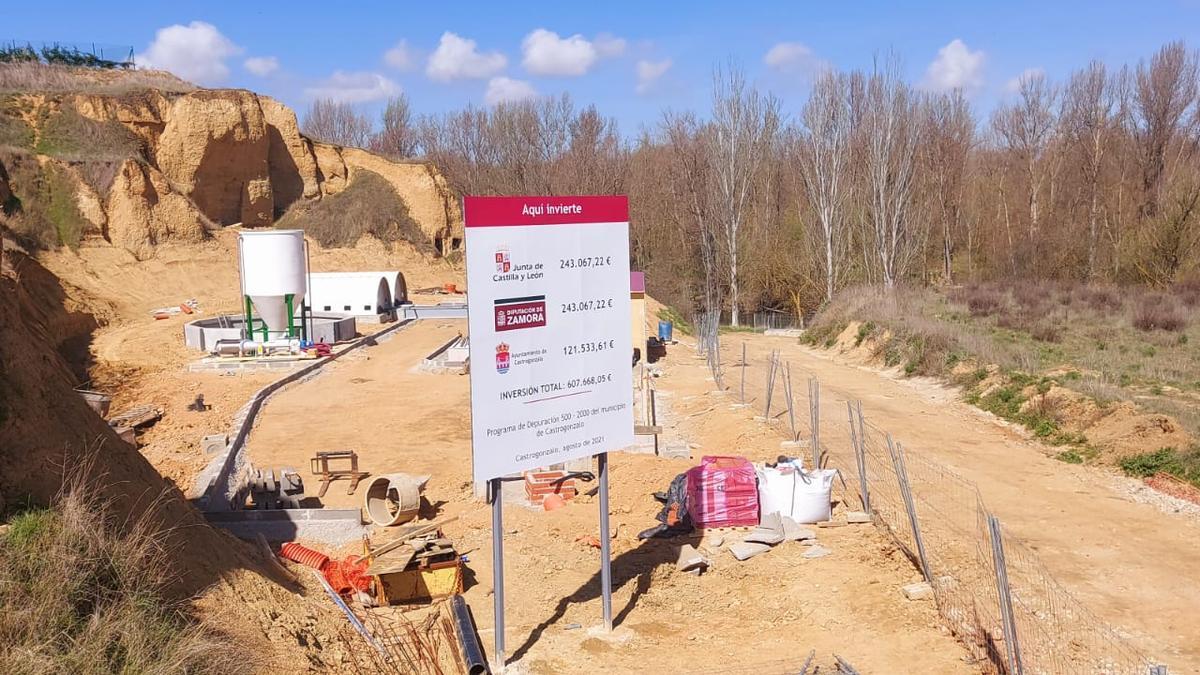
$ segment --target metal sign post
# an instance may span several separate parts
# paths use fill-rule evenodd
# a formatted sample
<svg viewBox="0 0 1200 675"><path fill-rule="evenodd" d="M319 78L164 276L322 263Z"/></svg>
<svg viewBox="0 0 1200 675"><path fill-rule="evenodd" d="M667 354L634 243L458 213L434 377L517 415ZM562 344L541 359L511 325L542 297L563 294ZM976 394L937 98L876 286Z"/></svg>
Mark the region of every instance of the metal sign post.
<svg viewBox="0 0 1200 675"><path fill-rule="evenodd" d="M608 452L597 454L598 465L600 528L602 612L603 621L607 631L611 632L613 627L612 614L611 579L611 542L609 518L608 459Z"/></svg>
<svg viewBox="0 0 1200 675"><path fill-rule="evenodd" d="M495 643L493 659L493 669L498 672L504 672L506 657L504 640L505 636L504 623L504 575L503 564L502 481L498 478L489 481L492 506L493 581L493 594L495 633L494 637Z"/></svg>

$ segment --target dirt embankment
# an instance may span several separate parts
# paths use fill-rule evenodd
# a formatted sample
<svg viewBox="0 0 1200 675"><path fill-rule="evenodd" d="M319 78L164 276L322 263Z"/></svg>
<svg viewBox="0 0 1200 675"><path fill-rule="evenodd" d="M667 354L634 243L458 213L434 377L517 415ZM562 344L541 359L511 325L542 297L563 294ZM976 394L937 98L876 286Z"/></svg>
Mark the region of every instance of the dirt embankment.
<svg viewBox="0 0 1200 675"><path fill-rule="evenodd" d="M961 386L968 401L1002 418L1022 426L1054 448L1052 454L1071 452L1069 460L1112 463L1128 456L1155 451L1164 447L1188 448L1195 440L1177 421L1168 415L1144 411L1132 402L1101 402L1061 384L1059 380L1068 376L1070 369L1060 369L1043 377L1006 371L995 364L982 364L969 359L958 362L951 370L952 383ZM850 322L826 348L860 365L886 369L893 377L905 377L904 368L886 363L890 333L866 334L860 322Z"/></svg>
<svg viewBox="0 0 1200 675"><path fill-rule="evenodd" d="M178 599L197 597L193 613L222 633L242 642L258 659L247 667L267 672L336 672L349 658L340 637L345 619L329 606L320 589L271 577L257 552L223 532L209 527L201 516L137 449L119 440L105 422L73 391L79 372L92 364L87 344L98 320L79 299L89 297L85 290L63 283L36 260L9 250L0 266L0 512L25 506L51 503L62 486L64 474L91 461L90 483L116 524L136 522L144 515L161 532L160 543L168 551L174 578L169 590ZM102 312L120 313L119 306L97 302Z"/></svg>
<svg viewBox="0 0 1200 675"><path fill-rule="evenodd" d="M395 163L367 152L312 141L300 133L295 113L279 101L244 90L202 89L183 93L145 90L122 94L13 94L0 98L0 199L8 225L19 235L49 248L62 243L75 247L85 240L108 242L146 260L162 242L200 242L210 231L238 223L248 227L270 226L289 206L340 192L353 180L356 168L366 168L386 178L431 244L446 252L457 249L462 237L461 211L436 167L423 163Z"/></svg>

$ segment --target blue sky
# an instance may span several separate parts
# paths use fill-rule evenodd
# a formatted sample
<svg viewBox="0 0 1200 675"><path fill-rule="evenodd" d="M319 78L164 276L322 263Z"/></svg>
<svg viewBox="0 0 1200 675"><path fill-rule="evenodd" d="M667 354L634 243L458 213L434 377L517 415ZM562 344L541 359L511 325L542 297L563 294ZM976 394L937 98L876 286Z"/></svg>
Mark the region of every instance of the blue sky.
<svg viewBox="0 0 1200 675"><path fill-rule="evenodd" d="M615 2L390 2L144 2L56 4L10 3L0 27L0 39L129 44L143 61L167 68L207 86L241 86L277 97L301 112L317 94L346 99L373 113L390 93L406 91L418 113L440 112L462 106L567 91L581 104L593 103L618 119L625 134L656 122L664 108L704 110L713 66L730 58L742 65L757 84L781 97L787 113L798 112L810 74L827 64L844 69L869 66L873 55L892 50L900 56L910 80L928 89L962 86L984 114L1005 95L1007 83L1028 69L1040 69L1059 80L1094 57L1112 65L1134 63L1174 38L1200 49L1200 0L1056 2L1013 0L986 4L969 2L694 2L689 3Z"/></svg>

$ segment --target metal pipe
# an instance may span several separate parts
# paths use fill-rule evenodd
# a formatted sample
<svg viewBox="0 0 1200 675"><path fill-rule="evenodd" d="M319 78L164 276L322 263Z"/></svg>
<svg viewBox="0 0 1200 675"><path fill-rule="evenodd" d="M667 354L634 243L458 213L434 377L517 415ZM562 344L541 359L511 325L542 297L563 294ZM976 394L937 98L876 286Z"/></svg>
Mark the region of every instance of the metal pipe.
<svg viewBox="0 0 1200 675"><path fill-rule="evenodd" d="M493 596L495 631L494 638L495 644L493 658L493 669L501 674L505 669L504 590L502 500L502 483L500 478L491 479L493 557Z"/></svg>
<svg viewBox="0 0 1200 675"><path fill-rule="evenodd" d="M607 452L598 454L599 501L600 517L601 569L602 610L604 624L607 631L611 632L613 627L612 614L611 573L611 542L609 518L608 461Z"/></svg>
<svg viewBox="0 0 1200 675"><path fill-rule="evenodd" d="M471 614L468 606L461 595L454 595L451 599L451 608L460 647L468 675L482 675L487 672L487 665Z"/></svg>

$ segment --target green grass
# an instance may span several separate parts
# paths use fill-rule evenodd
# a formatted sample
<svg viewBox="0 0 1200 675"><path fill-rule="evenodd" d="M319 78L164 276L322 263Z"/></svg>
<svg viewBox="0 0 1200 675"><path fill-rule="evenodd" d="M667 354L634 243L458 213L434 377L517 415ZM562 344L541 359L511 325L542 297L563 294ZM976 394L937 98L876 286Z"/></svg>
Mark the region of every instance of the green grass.
<svg viewBox="0 0 1200 675"><path fill-rule="evenodd" d="M657 316L660 320L672 322L673 326L673 330L685 335L694 335L694 330L692 324L686 320L683 316L673 308L669 306L664 306L657 311Z"/></svg>
<svg viewBox="0 0 1200 675"><path fill-rule="evenodd" d="M1173 447L1163 447L1156 451L1125 457L1119 462L1119 466L1127 475L1144 478L1159 473L1167 473L1200 488L1200 445L1194 445L1186 450L1179 450Z"/></svg>
<svg viewBox="0 0 1200 675"><path fill-rule="evenodd" d="M32 128L22 120L16 117L0 113L0 148L10 148L27 150L33 148L34 136ZM0 103L0 108L4 107Z"/></svg>
<svg viewBox="0 0 1200 675"><path fill-rule="evenodd" d="M1056 456L1057 459L1066 463L1073 464L1084 464L1084 458L1074 449L1060 452Z"/></svg>
<svg viewBox="0 0 1200 675"><path fill-rule="evenodd" d="M240 673L253 671L253 661L234 640L221 637L187 618L185 605L166 600L164 594L172 569L159 534L143 521L119 521L105 516L105 505L85 496L79 484L70 487L54 506L26 510L11 517L7 531L0 539L0 662L5 673Z"/></svg>
<svg viewBox="0 0 1200 675"><path fill-rule="evenodd" d="M116 120L98 121L83 116L71 108L65 107L58 112L48 115L42 123L35 148L36 152L63 160L75 162L104 161L117 161L138 156L141 144L132 133Z"/></svg>

